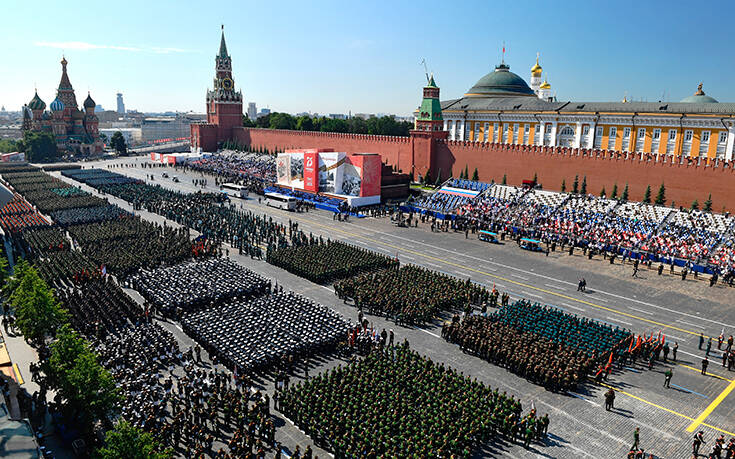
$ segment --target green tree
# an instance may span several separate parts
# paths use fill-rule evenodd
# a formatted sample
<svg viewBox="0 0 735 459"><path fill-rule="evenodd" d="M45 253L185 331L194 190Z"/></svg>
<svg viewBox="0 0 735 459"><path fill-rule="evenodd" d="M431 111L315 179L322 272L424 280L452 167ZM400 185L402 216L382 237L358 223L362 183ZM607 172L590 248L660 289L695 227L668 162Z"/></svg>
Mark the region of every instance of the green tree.
<svg viewBox="0 0 735 459"><path fill-rule="evenodd" d="M107 144L109 140L108 136L106 134L102 133L100 133L99 137L103 144Z"/></svg>
<svg viewBox="0 0 735 459"><path fill-rule="evenodd" d="M566 186L565 179L562 180L561 189L561 193L566 192Z"/></svg>
<svg viewBox="0 0 735 459"><path fill-rule="evenodd" d="M468 167L467 163L464 170L464 179L469 179L469 174ZM473 179L474 181L474 178Z"/></svg>
<svg viewBox="0 0 735 459"><path fill-rule="evenodd" d="M303 131L314 131L314 124L312 118L305 115L298 118L296 124L296 129Z"/></svg>
<svg viewBox="0 0 735 459"><path fill-rule="evenodd" d="M665 205L666 202L665 187L664 183L662 183L659 189L655 202L656 205Z"/></svg>
<svg viewBox="0 0 735 459"><path fill-rule="evenodd" d="M19 151L18 148L18 141L16 141L8 139L0 139L0 153L9 153Z"/></svg>
<svg viewBox="0 0 735 459"><path fill-rule="evenodd" d="M587 194L587 185L586 174L583 178L583 181L580 190L580 194L585 195Z"/></svg>
<svg viewBox="0 0 735 459"><path fill-rule="evenodd" d="M507 174L504 174L502 179L502 183L500 184L504 185L507 185Z"/></svg>
<svg viewBox="0 0 735 459"><path fill-rule="evenodd" d="M643 201L641 202L645 203L650 204L651 200L651 188L649 184L646 189L644 194Z"/></svg>
<svg viewBox="0 0 735 459"><path fill-rule="evenodd" d="M330 132L347 133L349 130L349 126L346 120L326 118L320 125L320 132Z"/></svg>
<svg viewBox="0 0 735 459"><path fill-rule="evenodd" d="M296 127L296 121L294 117L289 114L276 112L277 113L272 113L269 119L269 129L275 129L294 130Z"/></svg>
<svg viewBox="0 0 735 459"><path fill-rule="evenodd" d="M121 399L119 391L115 386L115 382L111 374L99 364L96 354L92 351L88 343L73 330L69 324L63 324L57 332L57 340L50 345L50 356L43 369L48 377L49 385L56 390L65 402L66 415L71 419L78 420L86 433L91 432L93 423L98 419L102 419L115 413L117 404Z"/></svg>
<svg viewBox="0 0 735 459"><path fill-rule="evenodd" d="M19 329L26 339L37 347L43 344L47 336L52 336L56 329L67 320L66 314L59 305L52 292L38 274L34 267L22 268L21 277L13 282L15 285L9 299L11 305L15 311L16 323Z"/></svg>
<svg viewBox="0 0 735 459"><path fill-rule="evenodd" d="M628 201L629 195L629 187L627 181L625 187L621 196L621 200L624 201Z"/></svg>
<svg viewBox="0 0 735 459"><path fill-rule="evenodd" d="M269 128L270 126L270 117L274 114L270 113L269 114L262 116L258 117L255 121L256 126L259 128Z"/></svg>
<svg viewBox="0 0 735 459"><path fill-rule="evenodd" d="M244 114L243 117L243 127L246 127L251 128L256 127L256 126L255 122L248 117L248 115Z"/></svg>
<svg viewBox="0 0 735 459"><path fill-rule="evenodd" d="M122 156L127 154L127 146L124 137L120 131L116 131L112 136L110 140L110 145L118 154Z"/></svg>
<svg viewBox="0 0 735 459"><path fill-rule="evenodd" d="M612 199L616 199L618 196L618 187L616 181L614 184L613 190L611 196Z"/></svg>
<svg viewBox="0 0 735 459"><path fill-rule="evenodd" d="M117 459L121 458L132 459L170 459L173 455L172 449L164 449L162 445L149 433L143 431L122 420L115 428L107 432L105 439L105 444L97 452L97 459Z"/></svg>
<svg viewBox="0 0 735 459"><path fill-rule="evenodd" d="M54 135L48 132L40 132L26 131L24 134L23 142L25 146L26 160L33 162L48 162L58 159L59 156Z"/></svg>
<svg viewBox="0 0 735 459"><path fill-rule="evenodd" d="M708 196L707 200L704 203L703 210L707 212L711 212L712 210L712 205L711 192Z"/></svg>
<svg viewBox="0 0 735 459"><path fill-rule="evenodd" d="M442 172L440 167L438 170L436 179L435 184L437 187L441 185L443 181L442 180Z"/></svg>
<svg viewBox="0 0 735 459"><path fill-rule="evenodd" d="M473 172L472 179L474 181L479 181L479 173L477 168L475 168ZM505 175L504 177L504 182L505 180Z"/></svg>
<svg viewBox="0 0 735 459"><path fill-rule="evenodd" d="M348 120L348 132L356 134L368 134L368 125L366 120L362 118L357 117L353 117Z"/></svg>
<svg viewBox="0 0 735 459"><path fill-rule="evenodd" d="M534 184L537 184L538 182L538 177L536 171L534 174L533 180Z"/></svg>
<svg viewBox="0 0 735 459"><path fill-rule="evenodd" d="M602 197L606 197L606 190L604 186L603 186L600 192L599 196Z"/></svg>
<svg viewBox="0 0 735 459"><path fill-rule="evenodd" d="M579 184L578 175L575 175L575 179L574 179L572 192L576 195L579 191Z"/></svg>
<svg viewBox="0 0 735 459"><path fill-rule="evenodd" d="M697 210L699 209L699 205L698 200L695 199L691 204L690 209L693 210Z"/></svg>

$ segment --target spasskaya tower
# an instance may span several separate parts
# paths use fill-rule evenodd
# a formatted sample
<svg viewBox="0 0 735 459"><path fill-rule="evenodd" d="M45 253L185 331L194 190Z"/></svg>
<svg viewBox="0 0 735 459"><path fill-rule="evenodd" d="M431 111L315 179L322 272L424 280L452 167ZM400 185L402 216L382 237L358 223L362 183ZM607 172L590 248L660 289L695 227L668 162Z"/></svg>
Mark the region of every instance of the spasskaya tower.
<svg viewBox="0 0 735 459"><path fill-rule="evenodd" d="M191 142L193 150L204 151L215 151L219 143L232 138L232 129L243 125L243 100L241 91L236 91L232 74L232 62L227 50L223 27L219 50L215 59L215 77L213 83L213 89L207 91L206 97L207 123L191 124Z"/></svg>

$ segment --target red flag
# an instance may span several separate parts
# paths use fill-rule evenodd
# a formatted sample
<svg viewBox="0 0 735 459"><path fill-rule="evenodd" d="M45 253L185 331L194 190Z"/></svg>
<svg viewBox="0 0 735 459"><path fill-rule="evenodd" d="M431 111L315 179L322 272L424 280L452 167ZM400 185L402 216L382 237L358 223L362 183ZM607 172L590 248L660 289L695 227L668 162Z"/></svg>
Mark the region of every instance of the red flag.
<svg viewBox="0 0 735 459"><path fill-rule="evenodd" d="M608 362L608 365L612 365L613 359L613 353L611 350Z"/></svg>

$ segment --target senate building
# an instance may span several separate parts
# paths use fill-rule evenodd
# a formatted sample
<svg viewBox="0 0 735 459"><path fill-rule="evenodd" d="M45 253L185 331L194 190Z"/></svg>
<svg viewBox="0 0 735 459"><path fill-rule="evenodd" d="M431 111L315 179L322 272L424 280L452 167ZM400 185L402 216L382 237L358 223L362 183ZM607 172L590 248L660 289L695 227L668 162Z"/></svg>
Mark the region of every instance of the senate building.
<svg viewBox="0 0 735 459"><path fill-rule="evenodd" d="M704 92L702 83L694 93L678 102L595 102L559 101L551 95L551 86L546 80L542 81L542 68L537 59L531 70L530 85L503 62L491 72L481 78L460 98L441 101L443 130L448 132L448 140L503 144L551 146L636 152L687 158L733 159L733 146L735 138L735 103L721 103Z"/></svg>

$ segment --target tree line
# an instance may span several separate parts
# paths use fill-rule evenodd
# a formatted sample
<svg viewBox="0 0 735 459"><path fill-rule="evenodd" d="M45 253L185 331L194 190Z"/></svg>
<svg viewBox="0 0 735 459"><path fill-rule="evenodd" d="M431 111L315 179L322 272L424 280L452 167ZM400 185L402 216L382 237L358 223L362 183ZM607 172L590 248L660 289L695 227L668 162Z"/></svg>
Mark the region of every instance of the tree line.
<svg viewBox="0 0 735 459"><path fill-rule="evenodd" d="M393 117L389 116L364 118L354 117L346 119L336 119L324 117L313 117L306 115L296 117L287 113L274 112L267 115L262 116L253 121L249 119L247 115L243 116L243 123L245 127L307 131L330 132L377 135L400 136L408 136L410 131L413 127L413 123L406 121L398 121Z"/></svg>

